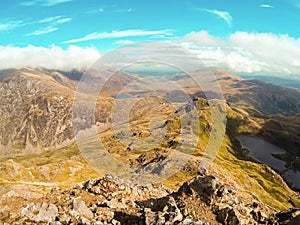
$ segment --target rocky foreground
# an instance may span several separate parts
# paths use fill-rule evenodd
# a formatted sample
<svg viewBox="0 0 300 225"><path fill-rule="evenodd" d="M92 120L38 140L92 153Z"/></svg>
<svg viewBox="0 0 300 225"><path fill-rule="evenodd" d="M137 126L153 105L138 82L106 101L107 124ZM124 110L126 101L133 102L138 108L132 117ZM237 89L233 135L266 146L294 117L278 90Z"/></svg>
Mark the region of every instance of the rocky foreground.
<svg viewBox="0 0 300 225"><path fill-rule="evenodd" d="M300 224L300 209L291 209L281 212L277 212L273 209L258 202L244 202L240 201L234 191L228 189L213 176L201 175L195 177L181 186L176 192L172 192L168 189L162 186L149 185L145 186L133 186L121 180L110 175L107 175L100 179L89 180L68 190L62 191L57 189L50 192L45 197L28 202L14 212L9 212L4 209L0 210L0 218L1 224L51 224L55 225L70 224L94 225L99 224L136 224L140 225L179 224L185 225L192 224L228 224L232 225L239 224L284 224L293 225Z"/></svg>

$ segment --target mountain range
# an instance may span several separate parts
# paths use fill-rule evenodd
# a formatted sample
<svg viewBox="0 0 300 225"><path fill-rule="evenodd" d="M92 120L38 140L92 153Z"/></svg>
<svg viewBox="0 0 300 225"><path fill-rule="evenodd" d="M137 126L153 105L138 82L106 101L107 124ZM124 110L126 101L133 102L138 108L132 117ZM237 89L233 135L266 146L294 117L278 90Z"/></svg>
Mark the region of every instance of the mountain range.
<svg viewBox="0 0 300 225"><path fill-rule="evenodd" d="M38 223L57 222L61 224L87 224L96 219L97 209L92 209L92 204L102 204L95 199L109 192L115 193L115 188L96 193L87 188L87 183L80 186L86 180L98 179L106 173L119 174L120 168L99 166L99 151L111 156L123 165L122 170L131 172L123 177L130 176L134 173L144 174L145 181L149 174L158 178L165 175L166 179L158 180L155 185L165 185L160 195L153 195L153 206L149 206L152 197L138 198L121 206L104 205L99 207L112 217L105 222L125 224L125 214L130 214L133 222L127 224L138 224L132 215L145 217L139 224L160 224L154 219L146 219L146 214L158 217L173 218L172 223L177 224L190 221L227 224L262 223L292 224L291 221L297 221L300 206L299 187L287 174L292 171L300 172L300 90L276 85L256 80L246 80L218 68L208 68L204 70L193 71L188 74L180 73L162 75L157 82L144 75L116 70L112 68L105 68L83 71L74 70L69 72L39 68L23 68L0 71L0 93L1 99L0 118L0 188L1 202L0 220L7 223L18 222ZM285 165L284 171L265 164L251 155L251 149L245 148L238 138L243 135L258 138L282 148L285 152L273 154L274 158L281 160ZM208 84L211 78L210 74L214 75L222 93L217 93L215 85L201 87L193 78L200 77ZM212 140L219 140L218 131L224 129L224 134L220 140L220 146L211 156L206 150ZM186 159L179 170L169 174L173 155L176 162ZM53 217L41 219L34 216L51 209ZM283 220L279 211L296 208L287 212L291 219ZM188 205L189 213L183 214L184 208L179 206L181 201ZM69 219L64 221L56 220L55 217L62 217L64 210ZM199 182L206 187L199 191L195 186L195 182ZM93 187L101 186L104 181L100 179L92 184ZM226 194L217 197L222 185L226 190ZM103 145L105 152L94 144L100 140ZM208 200L204 197L208 190L212 190L209 195L212 200ZM260 207L265 216L259 216L256 209ZM79 208L89 214L74 213ZM183 142L181 138L183 131L187 132ZM207 217L199 215L207 209ZM170 81L179 84L170 88ZM201 169L201 165L208 160L208 165ZM198 212L194 207L200 207L204 210ZM168 212L164 211L166 204L170 208ZM141 209L146 210L144 214L137 213ZM232 191L238 200L233 201ZM70 201L62 202L67 195ZM174 217L180 215L181 219L175 220ZM128 188L133 188L134 184L128 184ZM127 211L123 208L131 208L132 212ZM115 74L108 80L108 74ZM165 131L163 138L157 138ZM114 178L108 182L115 184ZM132 111L126 112L130 105ZM122 125L129 124L129 129ZM218 179L218 184L211 181ZM81 202L75 199L82 199L85 203ZM11 206L6 205L10 200ZM197 201L199 205L192 205Z"/></svg>

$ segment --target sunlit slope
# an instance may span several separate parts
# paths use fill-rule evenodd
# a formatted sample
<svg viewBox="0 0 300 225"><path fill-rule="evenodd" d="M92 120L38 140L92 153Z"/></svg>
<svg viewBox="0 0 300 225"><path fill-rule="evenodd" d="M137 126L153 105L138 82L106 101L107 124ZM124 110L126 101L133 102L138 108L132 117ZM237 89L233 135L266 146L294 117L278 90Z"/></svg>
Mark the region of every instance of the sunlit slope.
<svg viewBox="0 0 300 225"><path fill-rule="evenodd" d="M181 120L194 109L198 117L196 123L190 123L191 134L180 150L180 154L187 154L183 149L191 150L186 165L164 182L167 186L175 189L182 183L192 176L198 173L198 165L207 156L205 150L213 129L219 129L219 124L212 123L210 104L219 113L226 113L227 122L226 133L220 150L207 170L207 174L213 174L230 186L243 198L253 201L261 201L279 209L289 208L294 205L299 207L299 196L286 185L280 176L268 167L249 161L235 138L240 134L247 133L267 138L271 141L275 142L274 134L288 142L290 137L294 138L290 150L295 149L299 142L297 134L299 121L297 114L292 114L298 107L292 106L287 110L289 117L285 112L280 115L265 114L257 104L244 99L247 92L249 96L256 95L257 89L246 88L247 83L243 83L243 88L234 85L243 81L239 78L218 69L214 69L224 92L225 100L215 99L213 104L205 99L202 90L186 77L178 75L173 75L174 80L179 81L190 96L190 102L185 102L180 99L172 105L164 100L165 95L160 86L156 91L156 97L145 97L146 93L141 93L128 116L117 120L116 124L122 128L123 124L127 121L130 129L122 133L112 125L111 114L114 104L127 105L130 99L114 99L118 89L126 85L127 80L112 92L104 92L96 102L96 111L95 115L98 135L82 140L77 144L91 147L91 156L104 150L97 147L100 140L103 144L105 152L116 160L130 168L151 168L159 163L167 162L169 154L178 151L178 145L182 142L179 137L182 127ZM55 71L46 71L24 69L17 71L18 75L11 73L1 77L1 88L4 105L1 109L1 129L1 151L3 152L1 160L1 172L2 194L14 187L23 194L32 186L35 194L50 190L53 186L66 187L78 182L102 175L107 172L107 168L101 172L86 157L74 143L74 136L72 132L72 107L77 79L71 79L62 73ZM154 148L149 138L154 134L155 139L160 140ZM90 121L81 130L88 130L95 121ZM127 91L128 96L135 96L135 89ZM95 158L94 164L101 164L101 158ZM143 145L138 145L130 140L140 140ZM55 78L52 73L59 73L62 79ZM237 95L238 102L229 96ZM82 112L89 114L94 112L88 110ZM109 82L112 87L117 81ZM84 110L88 100L82 105ZM163 132L163 138L158 139ZM29 88L34 91L28 93ZM219 103L224 106L218 108ZM278 129L281 125L285 129ZM111 172L116 168L111 167Z"/></svg>

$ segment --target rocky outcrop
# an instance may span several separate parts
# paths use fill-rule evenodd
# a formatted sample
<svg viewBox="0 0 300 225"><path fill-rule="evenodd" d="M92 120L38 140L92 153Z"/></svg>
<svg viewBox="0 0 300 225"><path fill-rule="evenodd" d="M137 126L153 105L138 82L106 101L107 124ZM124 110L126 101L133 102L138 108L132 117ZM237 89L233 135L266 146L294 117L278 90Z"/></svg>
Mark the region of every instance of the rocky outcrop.
<svg viewBox="0 0 300 225"><path fill-rule="evenodd" d="M294 209L285 210L287 211L280 212L276 214L277 221L279 224L290 225L295 225L300 224L300 209L292 208Z"/></svg>
<svg viewBox="0 0 300 225"><path fill-rule="evenodd" d="M223 224L231 225L246 224L284 224L288 225L299 224L300 214L300 209L292 209L282 212L272 213L267 206L257 202L251 203L242 202L232 190L229 190L213 176L197 176L182 185L177 192L173 192L162 186L146 185L148 186L134 186L110 175L107 175L100 179L89 180L82 184L79 184L73 188L65 191L54 190L42 198L22 206L16 213L1 211L0 216L0 220L5 224L54 224L58 225L67 224L83 224L87 225L94 224L112 224L116 225L123 224L157 225L170 224L182 225Z"/></svg>
<svg viewBox="0 0 300 225"><path fill-rule="evenodd" d="M51 222L55 221L56 216L58 216L58 209L54 204L38 203L31 203L26 205L20 210L19 215L20 217L25 218L29 218L27 219L38 223L43 222Z"/></svg>
<svg viewBox="0 0 300 225"><path fill-rule="evenodd" d="M198 176L183 185L175 195L192 195L195 199L199 199L211 208L213 212L216 216L217 221L221 222L223 224L230 224L234 225L241 224L254 224L259 222L263 222L267 220L267 216L265 215L260 217L256 216L255 218L252 213L259 205L247 205L239 200L235 193L231 190L227 190L225 186L217 181L216 177L210 176Z"/></svg>
<svg viewBox="0 0 300 225"><path fill-rule="evenodd" d="M68 145L74 141L74 122L79 130L89 129L94 125L99 130L107 128L108 120L108 112L109 104L104 107L99 107L93 113L93 109L88 108L85 101L77 107L81 111L84 126L78 125L78 121L72 121L75 89L78 81L72 79L57 71L42 69L33 69L27 68L25 69L20 69L0 71L0 95L1 103L0 114L1 118L0 123L0 156L9 157L19 155L26 155L40 153L41 149L46 150L51 150L60 148ZM88 116L94 113L96 118Z"/></svg>
<svg viewBox="0 0 300 225"><path fill-rule="evenodd" d="M1 119L0 124L0 156L23 155L33 153L37 153L37 150L57 147L69 144L73 138L72 123L71 119L72 117L72 91L69 87L63 86L50 76L46 71L41 71L25 69L21 70L16 70L6 71L4 75L0 76L0 93L2 106L0 110Z"/></svg>

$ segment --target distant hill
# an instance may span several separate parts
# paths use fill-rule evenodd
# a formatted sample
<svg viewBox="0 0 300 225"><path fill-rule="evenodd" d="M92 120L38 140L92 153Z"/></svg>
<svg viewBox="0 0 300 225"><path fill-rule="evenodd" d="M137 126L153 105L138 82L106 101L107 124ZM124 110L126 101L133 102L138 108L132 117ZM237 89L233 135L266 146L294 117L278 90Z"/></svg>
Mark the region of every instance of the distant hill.
<svg viewBox="0 0 300 225"><path fill-rule="evenodd" d="M288 87L293 88L300 89L300 79L284 78L279 77L275 76L254 75L248 75L250 74L244 75L245 74L240 74L238 75L244 79L251 80L259 80L261 81L273 83L273 84Z"/></svg>

